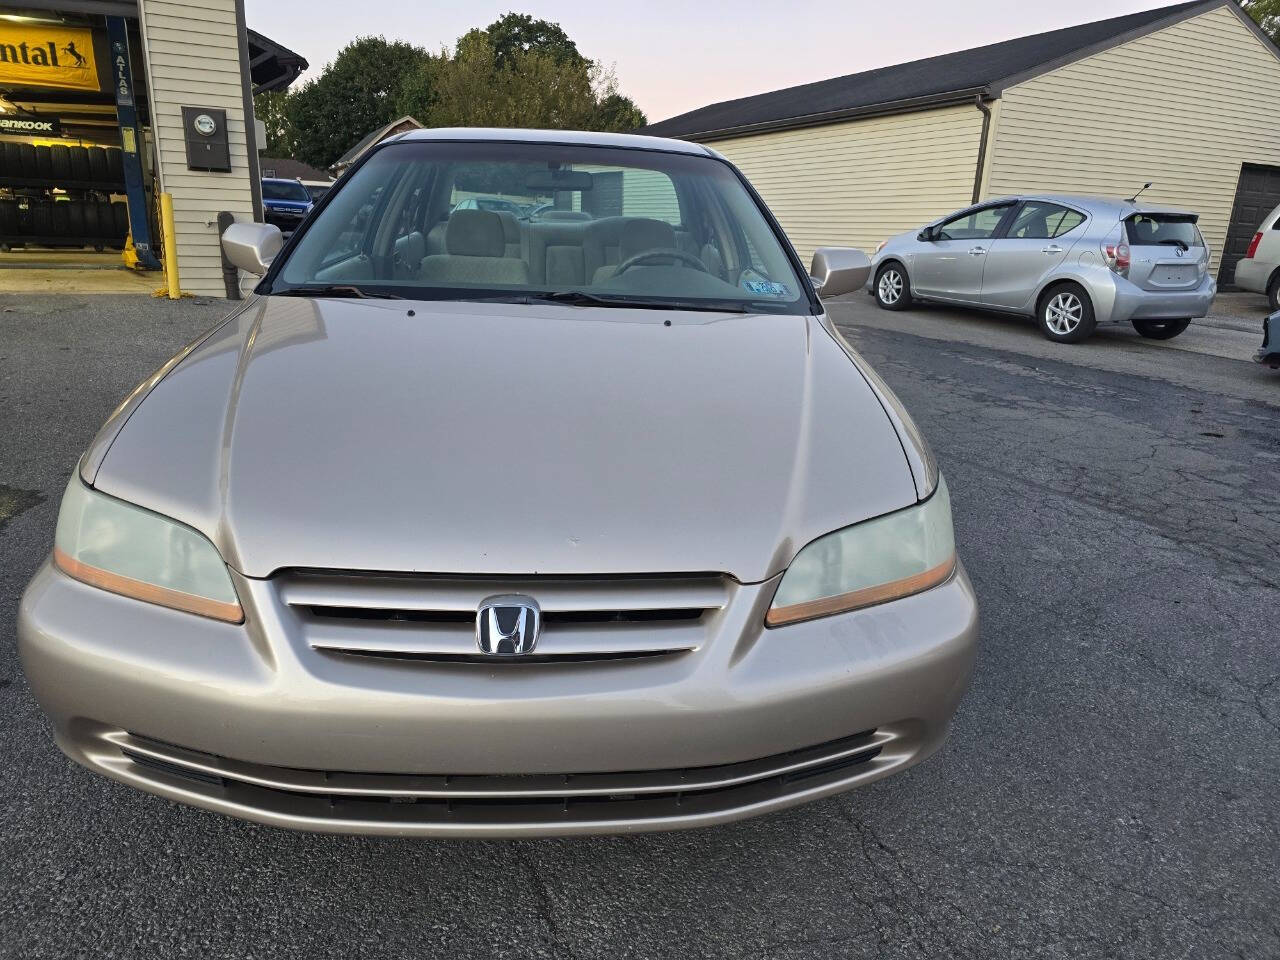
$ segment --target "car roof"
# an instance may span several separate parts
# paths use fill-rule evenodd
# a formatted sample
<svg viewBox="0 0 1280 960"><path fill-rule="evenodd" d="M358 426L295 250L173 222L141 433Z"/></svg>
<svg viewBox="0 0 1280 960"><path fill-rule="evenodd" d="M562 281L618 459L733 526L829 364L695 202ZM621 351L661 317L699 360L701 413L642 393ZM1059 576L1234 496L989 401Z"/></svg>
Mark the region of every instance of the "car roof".
<svg viewBox="0 0 1280 960"><path fill-rule="evenodd" d="M720 157L718 153L702 145L675 139L629 134L577 131L500 128L425 128L405 132L387 139L384 143L405 141L476 142L519 142L621 148L694 155Z"/></svg>
<svg viewBox="0 0 1280 960"><path fill-rule="evenodd" d="M1136 213L1147 214L1159 214L1195 217L1199 215L1193 211L1166 205L1135 202L1131 200L1093 195L1042 193L1026 193L1012 196L1001 197L986 201L982 205L994 204L1021 200L1032 201L1039 200L1081 208L1095 216L1111 214L1120 219Z"/></svg>

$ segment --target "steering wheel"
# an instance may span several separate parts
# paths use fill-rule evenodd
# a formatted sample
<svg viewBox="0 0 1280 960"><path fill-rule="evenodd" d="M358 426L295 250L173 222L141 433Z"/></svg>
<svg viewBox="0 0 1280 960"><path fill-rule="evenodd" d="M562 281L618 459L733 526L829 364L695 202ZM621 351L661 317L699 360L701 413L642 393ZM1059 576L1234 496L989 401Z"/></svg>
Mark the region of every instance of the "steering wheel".
<svg viewBox="0 0 1280 960"><path fill-rule="evenodd" d="M618 276L631 268L645 263L652 260L664 259L682 261L704 273L710 273L699 257L675 248L654 248L634 254L618 264L615 270L614 276Z"/></svg>

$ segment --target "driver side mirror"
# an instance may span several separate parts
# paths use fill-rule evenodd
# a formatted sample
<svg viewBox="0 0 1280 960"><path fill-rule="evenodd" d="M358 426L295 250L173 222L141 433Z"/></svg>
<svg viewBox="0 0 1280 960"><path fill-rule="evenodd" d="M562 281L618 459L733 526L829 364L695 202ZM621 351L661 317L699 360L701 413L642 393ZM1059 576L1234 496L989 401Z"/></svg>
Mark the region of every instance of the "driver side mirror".
<svg viewBox="0 0 1280 960"><path fill-rule="evenodd" d="M816 291L823 297L832 297L858 290L864 287L870 275L871 265L869 257L861 251L854 248L834 247L822 247L814 251L810 275Z"/></svg>
<svg viewBox="0 0 1280 960"><path fill-rule="evenodd" d="M266 273L272 261L283 245L283 238L280 229L274 225L252 222L238 222L230 224L222 235L221 244L228 260L236 267L254 275L261 276Z"/></svg>
<svg viewBox="0 0 1280 960"><path fill-rule="evenodd" d="M935 238L935 227L926 227L917 235L917 240L920 242L932 242Z"/></svg>

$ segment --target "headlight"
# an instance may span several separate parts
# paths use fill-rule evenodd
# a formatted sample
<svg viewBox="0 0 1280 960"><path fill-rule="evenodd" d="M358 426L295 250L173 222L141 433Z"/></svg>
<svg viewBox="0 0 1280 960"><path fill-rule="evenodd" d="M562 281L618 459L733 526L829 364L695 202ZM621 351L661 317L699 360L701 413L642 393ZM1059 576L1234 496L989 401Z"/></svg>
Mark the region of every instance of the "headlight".
<svg viewBox="0 0 1280 960"><path fill-rule="evenodd" d="M875 254L877 254L886 246L888 241L882 241L876 245L875 250Z"/></svg>
<svg viewBox="0 0 1280 960"><path fill-rule="evenodd" d="M152 603L229 622L242 622L243 612L226 567L215 547L204 536L187 526L90 489L74 474L62 500L55 539L54 563L72 578L108 591Z"/></svg>
<svg viewBox="0 0 1280 960"><path fill-rule="evenodd" d="M768 626L778 626L866 607L918 593L944 582L954 571L956 558L948 489L941 478L935 492L926 502L834 532L816 540L800 551L783 576L765 620Z"/></svg>

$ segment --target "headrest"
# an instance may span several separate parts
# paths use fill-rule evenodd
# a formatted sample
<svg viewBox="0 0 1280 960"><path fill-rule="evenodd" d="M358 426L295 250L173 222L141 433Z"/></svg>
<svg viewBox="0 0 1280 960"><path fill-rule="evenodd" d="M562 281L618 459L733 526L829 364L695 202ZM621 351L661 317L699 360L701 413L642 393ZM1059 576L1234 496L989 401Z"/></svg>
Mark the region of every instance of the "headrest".
<svg viewBox="0 0 1280 960"><path fill-rule="evenodd" d="M591 215L587 212L552 208L544 211L539 215L539 219L546 221L585 221L593 219Z"/></svg>
<svg viewBox="0 0 1280 960"><path fill-rule="evenodd" d="M479 210L456 210L451 215L446 226L445 245L447 253L454 256L501 257L505 254L506 241L501 219L496 212Z"/></svg>
<svg viewBox="0 0 1280 960"><path fill-rule="evenodd" d="M496 211L503 227L505 240L506 244L516 244L520 243L520 228L516 217L509 212L503 211Z"/></svg>
<svg viewBox="0 0 1280 960"><path fill-rule="evenodd" d="M645 218L638 218L627 221L621 229L619 244L620 260L624 260L639 253L655 249L672 249L676 247L676 239L673 227L665 221Z"/></svg>

